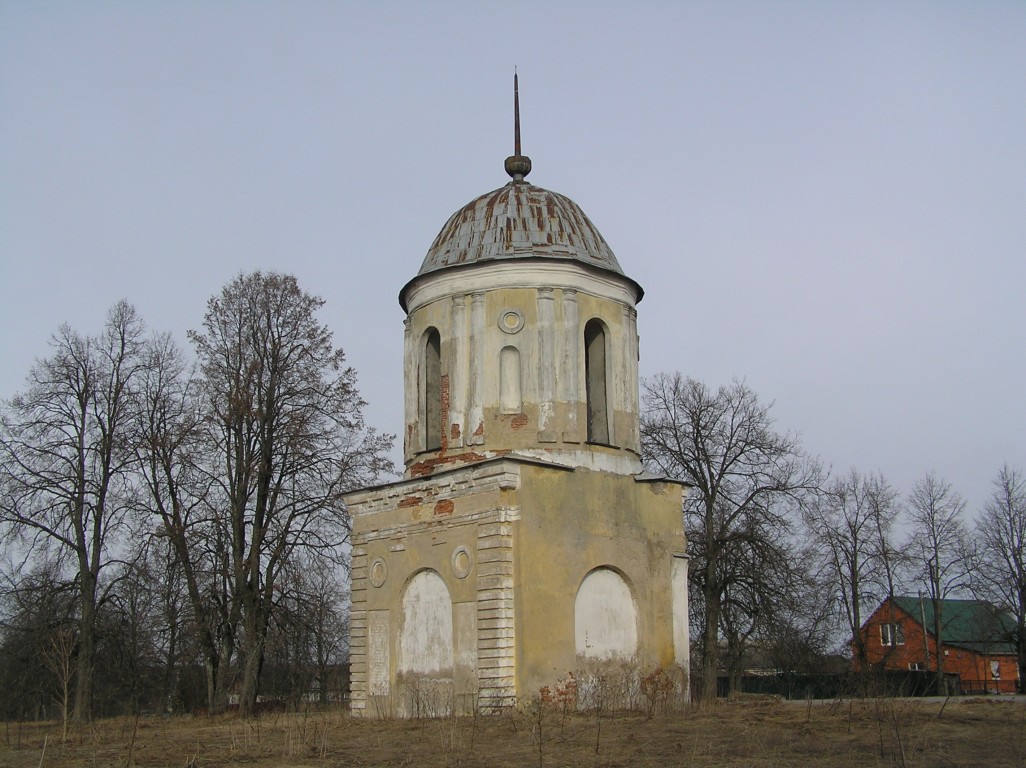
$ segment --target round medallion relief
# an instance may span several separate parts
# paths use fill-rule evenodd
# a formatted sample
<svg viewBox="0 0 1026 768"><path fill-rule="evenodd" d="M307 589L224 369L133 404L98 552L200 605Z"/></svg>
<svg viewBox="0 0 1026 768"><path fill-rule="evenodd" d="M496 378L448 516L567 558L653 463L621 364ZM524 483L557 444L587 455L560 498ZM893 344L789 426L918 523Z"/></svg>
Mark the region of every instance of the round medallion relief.
<svg viewBox="0 0 1026 768"><path fill-rule="evenodd" d="M512 334L516 333L522 329L524 325L524 320L523 313L517 309L507 309L500 314L499 321L499 326L501 330L507 333Z"/></svg>
<svg viewBox="0 0 1026 768"><path fill-rule="evenodd" d="M377 557L372 562L369 569L369 579L372 585L376 588L381 587L385 582L387 578L387 566L383 558Z"/></svg>
<svg viewBox="0 0 1026 768"><path fill-rule="evenodd" d="M451 558L451 564L453 573L457 578L462 579L466 578L469 574L473 564L472 557L466 546L459 546L454 551Z"/></svg>

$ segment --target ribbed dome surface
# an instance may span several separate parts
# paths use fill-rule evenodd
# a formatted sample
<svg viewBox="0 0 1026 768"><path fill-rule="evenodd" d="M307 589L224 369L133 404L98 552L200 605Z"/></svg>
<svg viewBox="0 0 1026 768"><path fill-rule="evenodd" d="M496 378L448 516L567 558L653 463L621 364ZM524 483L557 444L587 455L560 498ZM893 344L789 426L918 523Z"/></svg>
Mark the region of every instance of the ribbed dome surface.
<svg viewBox="0 0 1026 768"><path fill-rule="evenodd" d="M475 199L453 214L441 230L429 250L418 274L422 275L448 267L482 262L523 258L537 258L573 260L623 275L622 270L611 250L599 232L576 203L564 196L522 181L515 181Z"/></svg>

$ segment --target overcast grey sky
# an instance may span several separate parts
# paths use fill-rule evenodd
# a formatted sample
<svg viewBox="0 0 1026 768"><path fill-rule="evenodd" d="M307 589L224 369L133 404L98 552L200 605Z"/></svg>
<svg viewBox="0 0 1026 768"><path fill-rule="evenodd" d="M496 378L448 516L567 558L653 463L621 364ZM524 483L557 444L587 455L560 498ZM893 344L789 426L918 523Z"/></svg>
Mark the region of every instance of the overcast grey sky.
<svg viewBox="0 0 1026 768"><path fill-rule="evenodd" d="M836 470L882 471L903 493L929 469L950 480L977 510L1002 462L1026 467L1026 3L1022 2L382 2L0 2L0 398L13 395L60 322L94 333L114 301L129 298L154 329L171 331L185 344L185 330L199 327L207 298L242 270L272 269L296 274L302 286L328 300L322 316L358 371L372 425L399 434L402 420L402 313L395 298L449 215L475 196L506 183L502 161L512 151L511 82L514 65L520 74L524 150L535 162L529 181L577 200L608 241L625 271L647 289L639 310L643 375L675 369L715 386L741 376L773 407L780 428L801 432L806 448Z"/></svg>

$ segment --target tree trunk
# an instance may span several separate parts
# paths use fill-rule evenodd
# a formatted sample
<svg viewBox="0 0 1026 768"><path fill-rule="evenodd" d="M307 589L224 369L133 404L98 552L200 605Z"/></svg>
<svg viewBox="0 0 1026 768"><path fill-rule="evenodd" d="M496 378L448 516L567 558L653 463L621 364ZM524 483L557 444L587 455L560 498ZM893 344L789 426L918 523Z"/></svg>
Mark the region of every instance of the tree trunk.
<svg viewBox="0 0 1026 768"><path fill-rule="evenodd" d="M864 669L867 665L867 658L866 645L861 631L862 623L861 616L860 593L862 587L857 565L854 564L854 557L853 564L850 571L851 595L852 602L851 607L851 621L853 633L853 648L856 664L859 669Z"/></svg>
<svg viewBox="0 0 1026 768"><path fill-rule="evenodd" d="M1016 611L1017 623L1017 631L1016 642L1018 669L1018 692L1026 695L1026 583L1020 579L1018 593L1019 604Z"/></svg>
<svg viewBox="0 0 1026 768"><path fill-rule="evenodd" d="M93 663L95 658L96 590L95 580L88 571L80 574L83 582L80 592L80 612L78 645L76 659L74 719L77 722L87 722L91 719Z"/></svg>
<svg viewBox="0 0 1026 768"><path fill-rule="evenodd" d="M263 637L258 637L251 640L247 634L246 646L243 652L243 676L240 690L239 710L240 716L247 717L254 713L259 687L259 681L263 658Z"/></svg>
<svg viewBox="0 0 1026 768"><path fill-rule="evenodd" d="M717 697L718 649L718 630L720 611L720 596L718 590L704 588L706 608L703 641L702 674L703 678L701 692L701 701L714 701Z"/></svg>
<svg viewBox="0 0 1026 768"><path fill-rule="evenodd" d="M168 640L168 647L165 659L165 666L162 681L162 688L160 700L163 708L163 713L170 713L174 711L174 701L177 690L178 672L176 663L178 651L178 620L177 611L171 610L166 613L169 633Z"/></svg>
<svg viewBox="0 0 1026 768"><path fill-rule="evenodd" d="M1020 638L1018 642L1018 669L1019 673L1018 690L1019 694L1026 694L1026 642L1022 638L1022 629L1020 629Z"/></svg>
<svg viewBox="0 0 1026 768"><path fill-rule="evenodd" d="M732 697L741 692L742 662L741 658L732 656L730 659L728 674L728 697Z"/></svg>
<svg viewBox="0 0 1026 768"><path fill-rule="evenodd" d="M242 717L250 716L255 710L264 655L265 641L269 616L263 607L260 595L251 597L245 616L245 637L241 655L242 659L242 681L240 691L239 712Z"/></svg>
<svg viewBox="0 0 1026 768"><path fill-rule="evenodd" d="M230 642L226 640L221 643L220 652L208 659L207 667L208 671L208 710L211 715L221 715L227 710L232 679L231 670L231 651Z"/></svg>
<svg viewBox="0 0 1026 768"><path fill-rule="evenodd" d="M936 680L935 685L936 691L936 695L946 695L946 688L944 674L944 651L942 645L943 638L942 635L942 619L941 602L938 598L934 600L934 629L936 641Z"/></svg>

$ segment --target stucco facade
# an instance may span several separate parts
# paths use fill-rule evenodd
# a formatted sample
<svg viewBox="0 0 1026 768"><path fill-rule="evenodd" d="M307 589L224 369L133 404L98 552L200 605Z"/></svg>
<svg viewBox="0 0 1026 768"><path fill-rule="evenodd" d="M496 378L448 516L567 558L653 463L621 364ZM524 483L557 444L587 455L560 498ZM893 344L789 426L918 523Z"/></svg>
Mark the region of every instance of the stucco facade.
<svg viewBox="0 0 1026 768"><path fill-rule="evenodd" d="M635 312L642 288L624 274L601 236L572 200L526 183L522 164L513 163L512 182L461 207L444 226L415 277L399 293L406 315L404 335L405 390L404 479L347 496L353 522L351 649L353 712L367 716L437 714L453 711L492 711L524 701L569 673L586 675L607 664L631 665L638 672L688 668L687 565L681 513L682 487L676 482L643 474L639 456L638 341Z"/></svg>

